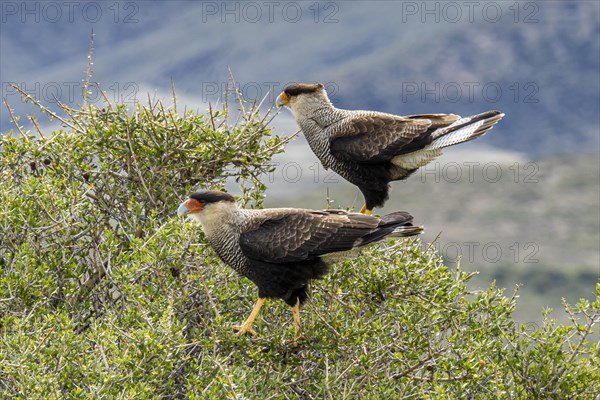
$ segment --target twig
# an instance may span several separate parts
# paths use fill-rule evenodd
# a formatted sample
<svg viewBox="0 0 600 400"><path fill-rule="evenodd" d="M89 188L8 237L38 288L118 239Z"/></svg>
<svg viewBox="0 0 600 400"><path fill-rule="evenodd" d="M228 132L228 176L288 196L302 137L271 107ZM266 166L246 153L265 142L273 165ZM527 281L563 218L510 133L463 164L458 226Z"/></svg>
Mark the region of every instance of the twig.
<svg viewBox="0 0 600 400"><path fill-rule="evenodd" d="M155 207L156 205L156 201L150 192L147 186L140 169L139 165L137 161L137 157L134 151L131 139L129 130L129 126L126 127L127 141L128 145L131 155L133 161L135 165L135 169L137 174L144 189L149 198L152 202Z"/></svg>
<svg viewBox="0 0 600 400"><path fill-rule="evenodd" d="M234 92L236 95L236 99L241 108L242 114L243 115L247 114L246 113L245 107L244 107L241 94L238 88L232 72L229 66L228 68L229 74L229 78L233 84Z"/></svg>
<svg viewBox="0 0 600 400"><path fill-rule="evenodd" d="M326 210L332 209L331 208L331 200L330 196L329 187L327 187L326 190Z"/></svg>
<svg viewBox="0 0 600 400"><path fill-rule="evenodd" d="M43 112L48 115L52 118L54 118L58 120L76 132L85 133L79 129L75 126L44 106L36 99L28 93L23 90L17 85L10 83L10 86L22 95L26 100L30 100Z"/></svg>
<svg viewBox="0 0 600 400"><path fill-rule="evenodd" d="M306 303L310 304L312 310L325 325L334 333L339 337L343 336L334 328L330 325L326 319L322 317L322 316L312 302L310 300Z"/></svg>
<svg viewBox="0 0 600 400"><path fill-rule="evenodd" d="M6 98L3 98L3 101L10 115L12 123L13 123L20 133L22 138L26 138L29 143L29 139L18 124L18 122L15 116L14 115L12 110L8 104Z"/></svg>
<svg viewBox="0 0 600 400"><path fill-rule="evenodd" d="M550 382L549 384L544 387L545 388L552 383L556 383L556 386L560 386L559 384L562 380L564 374L567 368L572 362L579 354L579 350L584 343L588 335L593 331L593 327L597 321L592 318L585 326L585 330L581 336L580 340L577 344L570 357L563 365L562 367ZM577 325L575 325L573 330L577 331Z"/></svg>
<svg viewBox="0 0 600 400"><path fill-rule="evenodd" d="M174 81L171 77L171 83L173 102L173 112L176 113L177 113L177 100L174 83ZM173 125L177 126L176 124Z"/></svg>
<svg viewBox="0 0 600 400"><path fill-rule="evenodd" d="M76 110L72 109L63 103L55 96L54 97L54 98L58 105L71 119L74 123L78 125L82 132L86 130L87 129L80 124L78 119L74 117L71 113L74 112L79 112Z"/></svg>
<svg viewBox="0 0 600 400"><path fill-rule="evenodd" d="M429 244L429 245L426 250L425 253L428 253L429 251L437 241L440 237L442 233L441 230L436 236Z"/></svg>
<svg viewBox="0 0 600 400"><path fill-rule="evenodd" d="M43 134L39 125L35 117L36 116L28 116L29 119L32 123L35 126L36 130L42 139L46 139L44 134Z"/></svg>
<svg viewBox="0 0 600 400"><path fill-rule="evenodd" d="M87 61L86 78L84 82L83 91L83 103L82 108L85 108L87 106L87 102L89 95L89 89L92 72L91 68L92 62L93 48L93 44L95 36L93 29L92 28Z"/></svg>
<svg viewBox="0 0 600 400"><path fill-rule="evenodd" d="M113 111L113 109L112 105L105 92L101 90L101 88L99 84L97 82L95 85L103 97L110 111Z"/></svg>

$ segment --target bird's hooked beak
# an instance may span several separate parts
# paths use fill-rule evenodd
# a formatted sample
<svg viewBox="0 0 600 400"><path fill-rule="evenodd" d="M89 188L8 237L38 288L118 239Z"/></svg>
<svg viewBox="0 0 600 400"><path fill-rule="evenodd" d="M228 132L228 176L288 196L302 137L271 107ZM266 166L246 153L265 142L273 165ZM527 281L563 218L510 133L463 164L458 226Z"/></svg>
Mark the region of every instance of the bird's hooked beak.
<svg viewBox="0 0 600 400"><path fill-rule="evenodd" d="M189 214L189 210L186 206L185 203L181 203L178 208L177 211L177 215L181 217L186 215Z"/></svg>
<svg viewBox="0 0 600 400"><path fill-rule="evenodd" d="M203 211L204 205L204 204L194 199L190 198L184 202L180 204L177 210L178 217L179 216L184 216L191 213L197 213Z"/></svg>
<svg viewBox="0 0 600 400"><path fill-rule="evenodd" d="M288 104L289 102L289 97L285 92L281 92L279 96L277 97L276 102L276 106L278 107L282 107Z"/></svg>

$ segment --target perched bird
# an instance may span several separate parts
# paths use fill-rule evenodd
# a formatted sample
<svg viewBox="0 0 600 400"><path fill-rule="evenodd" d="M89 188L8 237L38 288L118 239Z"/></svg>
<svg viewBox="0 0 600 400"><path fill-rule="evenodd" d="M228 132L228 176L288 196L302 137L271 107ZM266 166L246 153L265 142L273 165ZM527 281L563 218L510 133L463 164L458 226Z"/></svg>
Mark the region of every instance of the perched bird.
<svg viewBox="0 0 600 400"><path fill-rule="evenodd" d="M250 315L243 325L234 327L238 336L247 333L256 334L251 326L267 298L280 298L293 308L293 319L296 338L300 328L299 307L306 300L308 284L311 280L321 278L327 274L330 265L350 258L362 249L387 237L406 237L420 234L424 228L412 225L412 216L405 212L395 212L380 218L373 216L336 210L319 211L291 208L259 209L243 209L238 207L231 195L220 191L201 191L193 194L176 210L180 216L185 215L200 222L208 242L224 262L249 279L258 287L258 299Z"/></svg>
<svg viewBox="0 0 600 400"><path fill-rule="evenodd" d="M360 212L370 215L374 207L383 206L389 195L389 182L407 178L419 168L432 161L442 153L442 148L468 141L483 135L505 115L498 111L490 111L465 118L452 114L430 114L399 116L380 112L338 109L332 105L322 84L293 84L286 87L278 97L276 103L280 107L286 105L290 107L311 148L326 169L331 169L358 187L365 197L365 203Z"/></svg>

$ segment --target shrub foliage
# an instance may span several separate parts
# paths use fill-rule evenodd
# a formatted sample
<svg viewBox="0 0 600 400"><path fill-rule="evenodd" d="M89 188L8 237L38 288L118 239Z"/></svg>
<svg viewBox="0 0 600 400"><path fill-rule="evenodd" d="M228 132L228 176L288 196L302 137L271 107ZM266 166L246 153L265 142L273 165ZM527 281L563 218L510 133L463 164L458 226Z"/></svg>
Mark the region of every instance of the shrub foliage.
<svg viewBox="0 0 600 400"><path fill-rule="evenodd" d="M294 347L290 309L281 302L269 302L255 325L260 337L234 338L230 325L244 321L257 294L253 286L223 265L206 245L201 230L173 216L179 202L196 187L221 188L228 177L241 183L242 202L260 206L265 186L259 181L273 155L282 151L287 139L270 135L269 114L240 100L234 113L226 104L203 115L188 111L182 115L156 101L129 110L123 105L89 106L81 110L64 109L63 127L49 134L23 132L14 118L19 134L7 133L0 140L0 398L51 398L217 398L248 399L395 398L589 399L598 396L600 357L597 340L600 311L599 301L565 305L573 324L560 326L548 316L542 327L518 326L511 318L517 297L493 286L484 291L468 291L465 284L472 274L446 267L433 249L417 241L389 242L335 268L332 274L313 286L311 300L303 309L304 342Z"/></svg>

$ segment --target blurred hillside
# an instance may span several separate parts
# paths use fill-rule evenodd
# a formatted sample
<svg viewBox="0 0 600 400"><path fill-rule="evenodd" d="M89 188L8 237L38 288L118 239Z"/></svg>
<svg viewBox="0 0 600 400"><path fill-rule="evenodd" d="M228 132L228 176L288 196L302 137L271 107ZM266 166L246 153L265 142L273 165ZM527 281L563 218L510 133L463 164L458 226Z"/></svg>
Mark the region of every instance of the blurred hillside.
<svg viewBox="0 0 600 400"><path fill-rule="evenodd" d="M504 134L490 136L486 142L492 146L534 155L575 152L597 152L599 148L599 104L600 7L598 2L553 2L493 2L497 6L474 9L474 23L465 23L464 18L456 23L449 23L450 10L435 24L416 24L412 17L406 16L407 25L394 32L397 25L388 26L388 34L396 39L389 44L382 40L368 52L356 52L351 62L346 62L340 74L335 74L337 96L341 107L375 109L391 113L410 114L430 112L453 112L464 116L490 109L500 109L510 117L503 120ZM424 14L425 3L420 3L418 22L426 21L433 22L430 14ZM500 10L497 21L484 13L496 7ZM394 15L394 6L388 4L389 12Z"/></svg>

